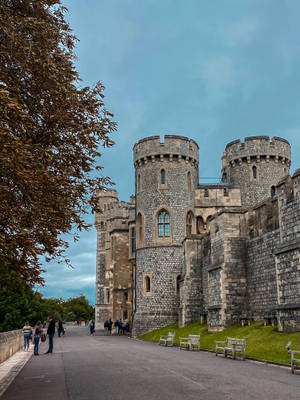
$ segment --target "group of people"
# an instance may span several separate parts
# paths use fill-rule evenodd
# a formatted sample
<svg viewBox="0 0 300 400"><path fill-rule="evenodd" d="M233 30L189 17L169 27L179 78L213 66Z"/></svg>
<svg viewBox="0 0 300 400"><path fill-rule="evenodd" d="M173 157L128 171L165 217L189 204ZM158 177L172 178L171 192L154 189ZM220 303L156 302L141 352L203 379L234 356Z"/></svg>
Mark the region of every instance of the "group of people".
<svg viewBox="0 0 300 400"><path fill-rule="evenodd" d="M129 332L129 325L128 321L124 321L123 323L121 319L117 320L113 323L111 319L111 318L104 322L104 329L105 335L111 335L112 333L112 326L114 327L115 333L116 334L120 335L121 334L125 335L124 334Z"/></svg>
<svg viewBox="0 0 300 400"><path fill-rule="evenodd" d="M45 334L44 331L45 323L43 327L43 324L39 320L33 329L27 320L23 328L24 340L24 351L28 351L29 349L30 340L32 340L34 347L34 355L37 356L39 355L39 345L40 341L46 341L46 334L47 333L49 345L48 351L44 354L49 354L53 352L53 337L54 339L56 325L55 324L55 320L52 316L49 320L48 326ZM58 321L58 336L65 335L66 324L62 321Z"/></svg>

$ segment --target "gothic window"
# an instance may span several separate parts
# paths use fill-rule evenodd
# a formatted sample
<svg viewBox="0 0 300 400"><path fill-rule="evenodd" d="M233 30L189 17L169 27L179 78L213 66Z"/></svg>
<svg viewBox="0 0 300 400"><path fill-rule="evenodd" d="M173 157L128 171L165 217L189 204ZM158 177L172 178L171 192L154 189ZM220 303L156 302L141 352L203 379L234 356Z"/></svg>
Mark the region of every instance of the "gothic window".
<svg viewBox="0 0 300 400"><path fill-rule="evenodd" d="M257 179L257 168L258 167L254 166L252 168L253 175L253 179Z"/></svg>
<svg viewBox="0 0 300 400"><path fill-rule="evenodd" d="M145 278L145 282L146 292L149 293L151 292L151 281L149 276L146 276Z"/></svg>
<svg viewBox="0 0 300 400"><path fill-rule="evenodd" d="M164 169L161 169L161 184L165 184L166 182L166 174Z"/></svg>
<svg viewBox="0 0 300 400"><path fill-rule="evenodd" d="M271 189L271 197L273 198L274 197L276 193L276 189L275 186L272 186Z"/></svg>
<svg viewBox="0 0 300 400"><path fill-rule="evenodd" d="M170 218L168 213L164 210L161 210L158 216L158 237L170 237Z"/></svg>
<svg viewBox="0 0 300 400"><path fill-rule="evenodd" d="M190 210L187 214L186 223L186 235L188 236L192 234L193 220L193 214Z"/></svg>
<svg viewBox="0 0 300 400"><path fill-rule="evenodd" d="M131 230L131 249L132 253L135 253L136 249L136 231L134 227Z"/></svg>
<svg viewBox="0 0 300 400"><path fill-rule="evenodd" d="M227 182L227 174L225 171L222 176L222 182Z"/></svg>
<svg viewBox="0 0 300 400"><path fill-rule="evenodd" d="M187 174L187 191L190 192L191 192L191 174L189 171Z"/></svg>
<svg viewBox="0 0 300 400"><path fill-rule="evenodd" d="M140 246L143 242L143 218L141 213L138 213L136 222L137 226L137 241Z"/></svg>
<svg viewBox="0 0 300 400"><path fill-rule="evenodd" d="M128 292L124 292L124 301L128 301Z"/></svg>

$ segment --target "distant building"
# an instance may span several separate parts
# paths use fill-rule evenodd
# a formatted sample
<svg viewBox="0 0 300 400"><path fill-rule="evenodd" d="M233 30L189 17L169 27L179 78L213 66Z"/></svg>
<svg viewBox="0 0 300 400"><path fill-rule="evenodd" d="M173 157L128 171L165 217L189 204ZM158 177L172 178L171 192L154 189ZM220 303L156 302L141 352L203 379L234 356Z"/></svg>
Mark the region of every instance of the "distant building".
<svg viewBox="0 0 300 400"><path fill-rule="evenodd" d="M136 143L133 150L136 175L136 197L132 196L130 203L119 202L116 191L110 190L98 194L103 213L95 215L98 234L96 324L102 324L108 317L127 319L133 324L133 334L137 335L171 323L178 320L181 326L202 319L208 321L210 331L220 330L235 323L263 319L268 322L277 320L280 330L300 331L300 169L291 178L289 172L291 156L289 143L284 139L275 137L271 140L266 136L247 137L244 142L236 140L227 145L222 158L222 181L218 184L199 185L199 168L198 146L196 142L185 137L166 135L162 144L159 136L145 138Z"/></svg>

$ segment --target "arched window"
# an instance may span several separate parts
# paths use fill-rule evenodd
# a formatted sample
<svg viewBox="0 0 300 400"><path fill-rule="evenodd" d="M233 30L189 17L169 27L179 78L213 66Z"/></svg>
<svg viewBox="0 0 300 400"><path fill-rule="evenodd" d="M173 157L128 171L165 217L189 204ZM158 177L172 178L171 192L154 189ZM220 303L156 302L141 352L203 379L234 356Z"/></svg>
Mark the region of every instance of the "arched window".
<svg viewBox="0 0 300 400"><path fill-rule="evenodd" d="M205 225L202 217L201 216L197 216L196 220L197 224L197 234L201 234L205 232Z"/></svg>
<svg viewBox="0 0 300 400"><path fill-rule="evenodd" d="M146 276L145 279L145 284L146 292L149 293L151 292L151 280L149 276Z"/></svg>
<svg viewBox="0 0 300 400"><path fill-rule="evenodd" d="M124 301L128 301L128 292L124 292Z"/></svg>
<svg viewBox="0 0 300 400"><path fill-rule="evenodd" d="M223 172L222 178L222 182L227 182L227 173L225 172Z"/></svg>
<svg viewBox="0 0 300 400"><path fill-rule="evenodd" d="M191 174L189 171L187 174L187 191L190 192L191 192Z"/></svg>
<svg viewBox="0 0 300 400"><path fill-rule="evenodd" d="M141 213L138 213L136 222L137 228L137 241L139 245L141 245L143 241L143 219Z"/></svg>
<svg viewBox="0 0 300 400"><path fill-rule="evenodd" d="M254 166L252 168L253 175L253 179L257 179L257 168L258 167Z"/></svg>
<svg viewBox="0 0 300 400"><path fill-rule="evenodd" d="M276 193L276 189L275 186L272 186L271 189L271 197L273 198L274 197Z"/></svg>
<svg viewBox="0 0 300 400"><path fill-rule="evenodd" d="M165 184L166 178L166 174L164 169L161 169L161 184Z"/></svg>
<svg viewBox="0 0 300 400"><path fill-rule="evenodd" d="M164 210L161 210L158 216L158 237L170 237L170 218L168 213Z"/></svg>
<svg viewBox="0 0 300 400"><path fill-rule="evenodd" d="M187 214L186 223L186 235L188 236L192 234L193 222L193 214L190 210Z"/></svg>

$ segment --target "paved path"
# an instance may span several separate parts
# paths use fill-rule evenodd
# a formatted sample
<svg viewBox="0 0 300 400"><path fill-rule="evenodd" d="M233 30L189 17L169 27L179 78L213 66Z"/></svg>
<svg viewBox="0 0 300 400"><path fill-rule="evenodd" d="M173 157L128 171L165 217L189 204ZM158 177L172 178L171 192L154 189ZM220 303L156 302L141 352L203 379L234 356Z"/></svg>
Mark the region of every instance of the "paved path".
<svg viewBox="0 0 300 400"><path fill-rule="evenodd" d="M32 357L0 400L31 399L39 395L45 400L95 400L128 400L222 400L232 399L237 400L300 400L300 374L292 375L290 369L246 361L235 361L204 352L191 352L181 351L177 348L165 348L149 342L142 342L119 336L88 336L87 328L68 328L67 337L55 338L54 345L55 354Z"/></svg>

